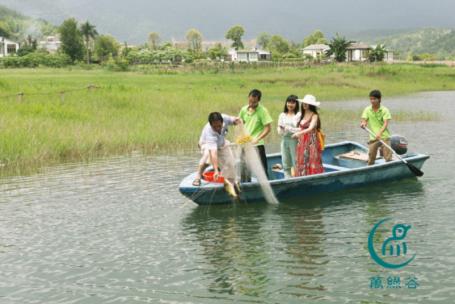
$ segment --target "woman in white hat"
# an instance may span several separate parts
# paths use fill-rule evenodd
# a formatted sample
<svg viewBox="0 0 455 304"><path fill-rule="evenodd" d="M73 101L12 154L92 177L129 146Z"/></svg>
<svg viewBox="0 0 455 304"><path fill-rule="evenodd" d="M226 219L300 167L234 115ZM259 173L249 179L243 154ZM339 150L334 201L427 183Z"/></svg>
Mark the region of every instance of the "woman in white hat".
<svg viewBox="0 0 455 304"><path fill-rule="evenodd" d="M296 152L296 161L295 176L303 176L321 173L323 172L321 144L318 139L317 132L321 127L321 122L317 110L320 104L313 95L305 95L304 99L298 99L301 103L301 117L299 123L300 131L293 134L293 138L298 138L298 142Z"/></svg>

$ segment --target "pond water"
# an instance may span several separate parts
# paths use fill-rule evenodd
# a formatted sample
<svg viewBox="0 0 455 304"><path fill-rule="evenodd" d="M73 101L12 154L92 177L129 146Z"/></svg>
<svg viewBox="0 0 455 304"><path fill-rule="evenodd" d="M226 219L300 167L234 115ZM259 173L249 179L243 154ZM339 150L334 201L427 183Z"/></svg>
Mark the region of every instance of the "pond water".
<svg viewBox="0 0 455 304"><path fill-rule="evenodd" d="M452 302L455 295L455 220L455 209L453 205L454 175L454 138L455 124L450 113L455 113L455 92L431 92L404 97L384 99L383 103L392 110L428 110L439 113L439 121L392 123L392 131L408 137L410 150L431 155L422 170L426 173L421 179L411 179L296 200L277 205L263 203L200 207L183 197L177 188L181 179L192 171L199 157L196 152L181 156L143 156L117 157L86 164L73 164L43 169L42 173L31 176L8 177L0 180L0 303L231 303L300 303L304 302L333 303L363 302L370 303ZM386 217L411 225L412 237L409 248L417 257L403 270L385 269L374 262L369 255L367 243L368 235L375 223ZM328 132L328 141L350 140L365 142L367 138L356 122L344 131ZM324 103L329 108L357 108L360 113L369 100ZM399 288L390 288L386 278L401 279ZM406 287L406 279L412 277L419 283L416 289ZM371 285L374 276L384 279L382 288ZM268 146L268 152L277 152L278 144Z"/></svg>

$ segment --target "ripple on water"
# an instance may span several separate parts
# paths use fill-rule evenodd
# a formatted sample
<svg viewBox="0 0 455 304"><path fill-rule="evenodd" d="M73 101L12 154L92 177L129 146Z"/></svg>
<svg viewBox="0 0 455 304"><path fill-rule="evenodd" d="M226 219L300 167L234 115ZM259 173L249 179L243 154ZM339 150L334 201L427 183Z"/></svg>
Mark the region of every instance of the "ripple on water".
<svg viewBox="0 0 455 304"><path fill-rule="evenodd" d="M447 116L454 111L454 93L427 93L416 96L384 100L391 109L425 110L431 100L432 110L441 112L442 120L419 123L409 122L392 125L394 131L405 135L410 140L410 149L429 153L431 157L424 167L425 176L418 181L412 179L315 197L305 197L276 206L262 204L197 207L178 193L177 187L181 179L194 169L198 155L143 157L137 154L129 157L117 157L86 164L71 164L45 169L43 173L34 176L3 178L0 185L0 302L11 303L157 303L204 303L223 302L268 303L299 303L303 301L333 303L367 302L376 303L440 302L449 304L455 296L454 278L455 268L453 229L455 212L452 196L454 155L451 151L454 139L449 130L454 130L454 122ZM367 237L374 223L387 216L412 224L412 249L417 255L413 263L400 272L388 271L373 263L368 254ZM371 276L399 275L403 279L413 274L421 285L416 291L405 288L376 290L369 288ZM355 123L355 127L328 134L329 141L348 140L365 141L365 135ZM354 101L345 103L326 103L328 107L344 107L363 108L365 102Z"/></svg>

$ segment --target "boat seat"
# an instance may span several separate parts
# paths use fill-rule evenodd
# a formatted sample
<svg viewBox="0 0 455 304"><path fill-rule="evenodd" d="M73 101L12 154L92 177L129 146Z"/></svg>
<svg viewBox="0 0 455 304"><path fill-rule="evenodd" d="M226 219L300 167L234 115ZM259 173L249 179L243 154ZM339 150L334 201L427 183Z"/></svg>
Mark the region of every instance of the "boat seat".
<svg viewBox="0 0 455 304"><path fill-rule="evenodd" d="M323 164L324 169L330 169L332 171L345 171L350 169L348 168L339 166L328 164Z"/></svg>

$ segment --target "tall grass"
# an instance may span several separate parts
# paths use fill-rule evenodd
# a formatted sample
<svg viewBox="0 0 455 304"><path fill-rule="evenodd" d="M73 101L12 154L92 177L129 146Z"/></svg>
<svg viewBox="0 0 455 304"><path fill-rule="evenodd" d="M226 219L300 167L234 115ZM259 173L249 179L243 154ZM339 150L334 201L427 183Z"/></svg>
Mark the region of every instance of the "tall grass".
<svg viewBox="0 0 455 304"><path fill-rule="evenodd" d="M171 73L153 72L128 72L116 73L103 70L59 69L36 69L0 70L0 161L4 168L15 168L19 171L28 166L39 166L70 160L89 160L94 157L127 153L137 150L147 153L196 149L198 136L209 112L214 111L237 114L241 106L247 103L247 95L250 89L259 87L263 92L263 101L275 119L281 110L286 96L292 93L301 96L310 93L324 101L365 97L372 88L379 88L387 96L430 90L444 90L455 89L455 70L447 67L425 68L413 65L330 65L326 66L291 68L243 68L239 70L204 71L176 70ZM339 120L358 119L358 113L354 111L346 116L326 110L324 119L325 125L343 123ZM434 119L416 114L401 113L402 119ZM72 89L83 88L89 84L97 85L98 89L68 92ZM21 102L17 97L1 97L19 93L24 92Z"/></svg>

